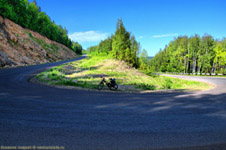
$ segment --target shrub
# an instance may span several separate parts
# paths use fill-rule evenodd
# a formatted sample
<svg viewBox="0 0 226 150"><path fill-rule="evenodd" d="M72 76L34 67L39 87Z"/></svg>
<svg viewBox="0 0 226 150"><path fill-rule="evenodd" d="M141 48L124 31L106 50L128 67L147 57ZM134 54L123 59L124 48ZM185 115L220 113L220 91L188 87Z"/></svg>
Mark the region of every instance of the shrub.
<svg viewBox="0 0 226 150"><path fill-rule="evenodd" d="M47 76L49 79L54 80L61 80L63 77L62 73L58 72L60 71L52 70L54 71L49 72Z"/></svg>
<svg viewBox="0 0 226 150"><path fill-rule="evenodd" d="M30 32L28 33L29 37L33 38L33 36Z"/></svg>
<svg viewBox="0 0 226 150"><path fill-rule="evenodd" d="M172 80L168 78L167 78L163 84L162 87L164 89L171 89L171 88L173 84Z"/></svg>

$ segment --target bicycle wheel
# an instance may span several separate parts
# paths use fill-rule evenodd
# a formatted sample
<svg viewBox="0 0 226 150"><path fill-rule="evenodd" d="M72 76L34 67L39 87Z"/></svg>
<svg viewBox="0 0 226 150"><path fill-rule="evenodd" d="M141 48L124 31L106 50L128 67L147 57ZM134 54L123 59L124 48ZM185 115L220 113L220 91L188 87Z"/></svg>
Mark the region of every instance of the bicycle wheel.
<svg viewBox="0 0 226 150"><path fill-rule="evenodd" d="M118 85L116 83L114 86L109 89L116 91L118 89Z"/></svg>
<svg viewBox="0 0 226 150"><path fill-rule="evenodd" d="M104 83L101 82L97 87L98 90L102 90L104 86Z"/></svg>

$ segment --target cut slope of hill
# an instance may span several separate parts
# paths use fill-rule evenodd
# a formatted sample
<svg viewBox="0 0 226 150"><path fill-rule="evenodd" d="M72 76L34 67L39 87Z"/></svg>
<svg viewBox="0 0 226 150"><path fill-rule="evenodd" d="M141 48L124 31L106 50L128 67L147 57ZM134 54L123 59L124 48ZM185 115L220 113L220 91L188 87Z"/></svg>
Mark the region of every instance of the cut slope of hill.
<svg viewBox="0 0 226 150"><path fill-rule="evenodd" d="M203 83L195 81L191 81L173 78L160 76L151 77L128 65L124 61L120 61L115 59L104 57L93 57L86 59L82 60L65 64L51 69L37 75L36 77L39 81L50 84L57 85L62 85L79 86L85 88L91 88L96 89L101 80L101 76L105 77L108 81L109 78L115 78L117 83L119 86L119 90L124 91L131 91L148 90L171 89L187 89L196 90L207 89L211 87L209 84Z"/></svg>
<svg viewBox="0 0 226 150"><path fill-rule="evenodd" d="M38 33L28 29L23 28L10 20L2 17L1 15L0 18L0 67L3 67L20 66L37 64L56 61L74 58L76 57L76 55L72 50L61 44L51 40L43 36Z"/></svg>

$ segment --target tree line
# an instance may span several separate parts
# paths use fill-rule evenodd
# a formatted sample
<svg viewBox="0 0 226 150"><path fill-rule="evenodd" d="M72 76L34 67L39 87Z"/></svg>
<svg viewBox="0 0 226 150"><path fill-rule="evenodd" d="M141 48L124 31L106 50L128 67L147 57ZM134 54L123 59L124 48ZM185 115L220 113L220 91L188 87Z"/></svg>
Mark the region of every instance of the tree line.
<svg viewBox="0 0 226 150"><path fill-rule="evenodd" d="M197 74L204 73L211 73L209 74L217 73L215 74L221 73L225 73L226 63L226 39L224 38L221 40L216 40L210 35L206 34L201 37L197 34L190 37L186 36L182 36L178 37L167 45L166 45L164 49L159 51L155 56L149 63L153 71L162 72L170 72L189 73L193 73Z"/></svg>
<svg viewBox="0 0 226 150"><path fill-rule="evenodd" d="M41 9L37 4L36 0L32 1L34 2L30 2L27 0L0 0L0 15L1 15L5 18L7 18L20 25L25 28L28 28L41 34L52 40L53 40L62 44L73 50L79 54L83 53L82 52L81 46L79 43L75 43L71 41L67 34L68 34L67 29L62 27L61 25L56 25L54 21L51 21L50 17L44 12Z"/></svg>
<svg viewBox="0 0 226 150"><path fill-rule="evenodd" d="M88 51L90 55L100 55L104 56L105 55L109 55L113 58L124 61L128 64L136 68L138 68L146 72L149 70L148 61L148 57L146 49L141 52L140 42L139 44L136 40L135 36L131 35L131 33L127 31L123 23L122 19L118 19L115 33L106 39L100 42L97 46L93 46L88 48Z"/></svg>

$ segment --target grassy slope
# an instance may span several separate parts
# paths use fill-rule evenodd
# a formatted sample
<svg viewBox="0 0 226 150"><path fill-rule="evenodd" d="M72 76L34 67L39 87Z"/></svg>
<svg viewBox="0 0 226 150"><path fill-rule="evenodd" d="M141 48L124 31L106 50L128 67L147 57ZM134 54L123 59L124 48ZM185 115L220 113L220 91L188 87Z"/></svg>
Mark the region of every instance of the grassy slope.
<svg viewBox="0 0 226 150"><path fill-rule="evenodd" d="M36 76L40 81L50 83L48 84L78 86L86 88L91 88L95 89L101 80L99 76L103 76L107 79L112 78L116 78L116 81L119 86L119 90L133 91L141 89L146 90L169 89L193 89L197 90L210 88L210 84L202 83L195 81L191 81L160 76L154 77L149 76L141 72L136 69L129 66L124 62L105 57L93 57L90 58L66 64L53 68L41 73Z"/></svg>

